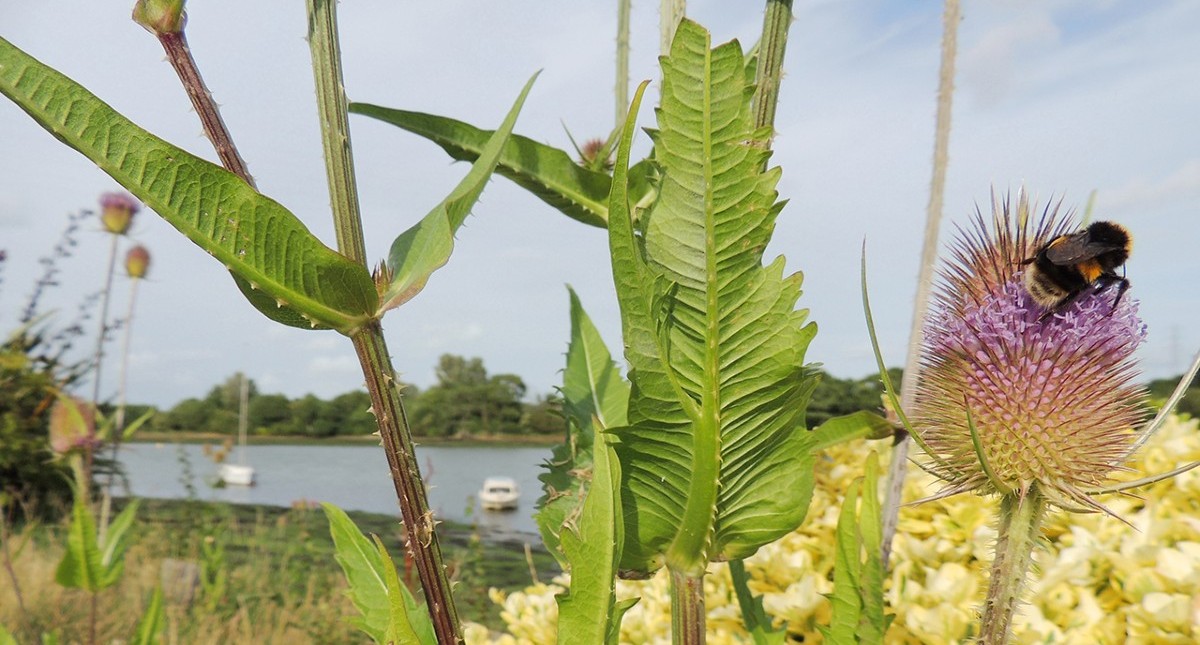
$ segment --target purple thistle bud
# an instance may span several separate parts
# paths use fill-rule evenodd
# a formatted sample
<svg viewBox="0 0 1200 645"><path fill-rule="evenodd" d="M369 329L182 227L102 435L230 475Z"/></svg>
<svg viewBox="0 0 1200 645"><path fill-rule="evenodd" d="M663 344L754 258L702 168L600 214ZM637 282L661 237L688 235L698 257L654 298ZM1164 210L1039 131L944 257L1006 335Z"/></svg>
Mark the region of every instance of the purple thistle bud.
<svg viewBox="0 0 1200 645"><path fill-rule="evenodd" d="M101 221L105 230L116 235L122 235L126 233L131 225L134 216L140 209L140 204L131 196L122 192L111 192L102 194L100 199L101 211Z"/></svg>
<svg viewBox="0 0 1200 645"><path fill-rule="evenodd" d="M126 255L125 266L127 274L130 278L137 279L143 278L146 276L150 262L150 255L147 249L143 245L138 245L128 250Z"/></svg>
<svg viewBox="0 0 1200 645"><path fill-rule="evenodd" d="M1025 262L1058 235L1075 230L1070 220L1049 207L1033 222L1027 198L1021 194L1013 214L1007 201L995 205L990 228L979 213L972 227L958 232L951 261L942 271L942 284L925 330L921 376L913 416L915 429L932 452L930 470L950 484L944 495L971 490L1025 494L1034 484L1050 501L1065 508L1104 510L1085 493L1105 482L1127 460L1136 438L1135 428L1145 418L1145 392L1132 382L1138 374L1133 354L1147 332L1137 313L1138 303L1127 295L1114 307L1116 288L1087 287L1077 299L1048 314L1026 291L1022 278L1029 267ZM968 409L980 442L978 453L968 424Z"/></svg>

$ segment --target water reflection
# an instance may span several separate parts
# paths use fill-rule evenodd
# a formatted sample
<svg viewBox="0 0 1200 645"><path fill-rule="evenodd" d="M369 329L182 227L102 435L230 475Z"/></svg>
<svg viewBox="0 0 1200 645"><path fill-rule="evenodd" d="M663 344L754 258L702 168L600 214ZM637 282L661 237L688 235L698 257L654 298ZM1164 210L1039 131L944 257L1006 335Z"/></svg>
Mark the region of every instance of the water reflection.
<svg viewBox="0 0 1200 645"><path fill-rule="evenodd" d="M384 453L376 446L300 446L278 445L248 446L245 461L257 470L258 484L251 488L237 487L213 488L217 468L197 444L123 444L119 458L129 479L130 494L141 497L186 498L191 485L198 499L204 500L288 506L300 503L330 502L345 509L398 514L398 508ZM541 488L537 478L541 463L550 457L550 448L479 447L417 447L417 454L430 490L430 503L437 517L462 522L476 522L482 531L501 539L507 536L526 538L537 530L532 516ZM484 478L495 474L515 478L523 492L518 510L506 512L480 510L476 496Z"/></svg>

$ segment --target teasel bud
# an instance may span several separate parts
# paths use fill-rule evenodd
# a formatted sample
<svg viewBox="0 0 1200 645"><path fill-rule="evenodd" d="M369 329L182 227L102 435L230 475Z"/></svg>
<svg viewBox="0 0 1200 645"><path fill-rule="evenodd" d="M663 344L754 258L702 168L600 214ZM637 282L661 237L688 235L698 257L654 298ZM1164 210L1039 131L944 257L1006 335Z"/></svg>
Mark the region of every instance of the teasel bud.
<svg viewBox="0 0 1200 645"><path fill-rule="evenodd" d="M100 199L101 209L100 219L105 230L116 235L124 235L130 227L134 216L140 209L140 204L126 193L116 192L102 194Z"/></svg>
<svg viewBox="0 0 1200 645"><path fill-rule="evenodd" d="M1116 289L1087 288L1073 301L1048 314L1026 291L1021 277L1032 268L1026 261L1058 235L1075 232L1075 224L1048 206L1035 222L1023 192L1015 203L995 204L990 227L979 214L972 229L961 231L953 247L953 259L942 272L940 290L925 329L921 377L912 416L914 428L931 451L929 469L950 485L938 497L965 491L1023 495L1034 487L1051 503L1070 510L1105 510L1087 492L1100 486L1128 460L1147 409L1145 392L1133 382L1138 373L1133 353L1146 337L1146 328L1138 316L1136 299L1125 297L1116 302Z"/></svg>
<svg viewBox="0 0 1200 645"><path fill-rule="evenodd" d="M613 161L611 157L611 152L606 141L598 138L593 138L584 142L583 146L579 149L580 159L580 165L595 170L606 170L611 169L613 165Z"/></svg>
<svg viewBox="0 0 1200 645"><path fill-rule="evenodd" d="M136 245L127 252L125 260L125 268L129 277L135 279L145 278L150 262L150 255L147 249L141 245Z"/></svg>
<svg viewBox="0 0 1200 645"><path fill-rule="evenodd" d="M58 455L63 455L75 450L81 450L98 444L96 432L96 421L95 410L91 404L78 399L63 396L58 399L51 408L49 426L50 443L52 451Z"/></svg>
<svg viewBox="0 0 1200 645"><path fill-rule="evenodd" d="M184 8L185 0L137 0L132 13L132 19L147 30L156 35L181 32L186 22L186 13Z"/></svg>

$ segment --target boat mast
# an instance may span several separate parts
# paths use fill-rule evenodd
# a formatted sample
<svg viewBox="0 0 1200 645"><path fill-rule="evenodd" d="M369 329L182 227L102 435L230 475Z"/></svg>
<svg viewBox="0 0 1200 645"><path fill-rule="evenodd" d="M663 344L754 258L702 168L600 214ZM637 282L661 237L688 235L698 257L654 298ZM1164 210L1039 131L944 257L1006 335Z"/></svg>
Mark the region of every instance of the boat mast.
<svg viewBox="0 0 1200 645"><path fill-rule="evenodd" d="M247 434L247 421L249 386L249 382L244 373L240 373L240 403L238 433L239 435L238 465L245 466Z"/></svg>

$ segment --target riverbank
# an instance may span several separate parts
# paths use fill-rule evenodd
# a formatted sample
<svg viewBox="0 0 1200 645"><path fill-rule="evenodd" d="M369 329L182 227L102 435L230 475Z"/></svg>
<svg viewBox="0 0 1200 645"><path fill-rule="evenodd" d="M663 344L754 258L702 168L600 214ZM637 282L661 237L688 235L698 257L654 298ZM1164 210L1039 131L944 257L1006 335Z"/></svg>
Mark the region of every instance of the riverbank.
<svg viewBox="0 0 1200 645"><path fill-rule="evenodd" d="M496 434L457 438L435 437L415 437L414 442L420 446L479 446L548 447L562 443L563 437L554 435ZM249 445L378 445L381 439L373 435L341 435L319 438L300 435L250 435L247 441ZM139 431L129 443L163 443L208 444L237 440L235 435L200 432L159 432Z"/></svg>
<svg viewBox="0 0 1200 645"><path fill-rule="evenodd" d="M190 602L178 596L168 607L168 630L181 642L258 643L262 642L361 643L363 639L344 619L357 614L346 595L346 584L336 562L324 512L305 503L293 508L180 500L142 500L121 584L100 594L100 642L129 638L146 599L168 572L191 568L198 575ZM34 642L44 633L57 633L61 642L83 641L87 622L86 595L59 587L53 580L66 534L66 524L21 526L9 537L26 546L17 553L12 564L24 602L17 602L12 584L0 585L0 623L16 633L21 642ZM463 619L500 628L499 609L488 599L488 588L518 590L536 578L545 581L559 572L556 561L536 542L527 553L524 542L488 539L471 525L446 522L437 527ZM415 572L405 563L402 528L394 516L379 513L349 512L362 531L380 535L403 579L415 589Z"/></svg>

